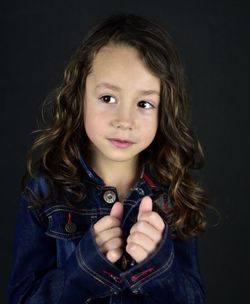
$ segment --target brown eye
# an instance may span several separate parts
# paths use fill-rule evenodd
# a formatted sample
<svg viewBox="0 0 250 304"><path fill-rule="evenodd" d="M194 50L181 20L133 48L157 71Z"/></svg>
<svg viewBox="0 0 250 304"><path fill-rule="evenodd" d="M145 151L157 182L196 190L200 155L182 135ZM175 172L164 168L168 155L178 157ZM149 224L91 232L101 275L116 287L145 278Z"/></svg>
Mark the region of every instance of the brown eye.
<svg viewBox="0 0 250 304"><path fill-rule="evenodd" d="M112 104L116 102L116 99L113 97L109 95L105 95L103 96L99 99L105 103L112 103Z"/></svg>
<svg viewBox="0 0 250 304"><path fill-rule="evenodd" d="M151 102L146 101L141 101L137 103L138 107L145 109L150 109L155 107L150 103Z"/></svg>

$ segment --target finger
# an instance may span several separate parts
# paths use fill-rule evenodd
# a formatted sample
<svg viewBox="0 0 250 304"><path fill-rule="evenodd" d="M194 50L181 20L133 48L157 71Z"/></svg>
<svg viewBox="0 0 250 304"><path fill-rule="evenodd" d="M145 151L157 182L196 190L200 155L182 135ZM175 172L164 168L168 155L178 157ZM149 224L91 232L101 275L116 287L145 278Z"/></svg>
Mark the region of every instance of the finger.
<svg viewBox="0 0 250 304"><path fill-rule="evenodd" d="M112 216L120 220L122 220L123 212L123 206L120 202L116 202L112 207L110 214L110 216Z"/></svg>
<svg viewBox="0 0 250 304"><path fill-rule="evenodd" d="M106 254L107 259L111 262L114 263L119 260L122 256L123 252L121 248L116 248L118 249L108 251Z"/></svg>
<svg viewBox="0 0 250 304"><path fill-rule="evenodd" d="M123 206L120 202L116 202L112 207L111 212L110 210L110 215L105 216L98 221L94 226L94 231L96 234L114 227L116 227L120 226L120 220L122 219L123 213Z"/></svg>
<svg viewBox="0 0 250 304"><path fill-rule="evenodd" d="M122 239L118 237L119 238L114 238L104 243L100 248L100 250L104 253L108 252L108 251L117 249L122 247L123 243L123 240Z"/></svg>
<svg viewBox="0 0 250 304"><path fill-rule="evenodd" d="M95 234L99 234L101 232L115 227L119 227L120 225L120 220L115 217L108 215L103 217L96 223L95 223L93 227L94 229Z"/></svg>
<svg viewBox="0 0 250 304"><path fill-rule="evenodd" d="M154 227L150 224L148 222L142 221L140 221L138 222L132 226L131 231L130 229L130 234L137 233L135 232L143 233L149 237L150 239L156 243L159 243L162 237L162 232L161 232Z"/></svg>
<svg viewBox="0 0 250 304"><path fill-rule="evenodd" d="M157 245L157 243L151 239L146 235L144 233L136 232L134 233L129 235L127 242L128 244L133 243L138 245L144 249L148 254L150 254L156 249Z"/></svg>
<svg viewBox="0 0 250 304"><path fill-rule="evenodd" d="M163 220L158 213L157 213L153 211L149 212L141 213L140 218L139 216L139 221L144 221L148 223L153 226L157 230L162 232L164 230L165 226L165 224Z"/></svg>
<svg viewBox="0 0 250 304"><path fill-rule="evenodd" d="M114 238L121 237L122 235L122 231L120 227L116 227L108 230L102 231L101 233L97 234L96 238L96 242L99 247L103 245L106 242Z"/></svg>
<svg viewBox="0 0 250 304"><path fill-rule="evenodd" d="M152 211L153 205L152 199L148 196L145 196L142 200L139 207L138 218L139 220L140 215L146 212L148 212Z"/></svg>
<svg viewBox="0 0 250 304"><path fill-rule="evenodd" d="M142 262L144 260L148 257L148 253L140 246L138 245L133 243L129 243L128 245L127 243L126 249L127 253L138 263Z"/></svg>

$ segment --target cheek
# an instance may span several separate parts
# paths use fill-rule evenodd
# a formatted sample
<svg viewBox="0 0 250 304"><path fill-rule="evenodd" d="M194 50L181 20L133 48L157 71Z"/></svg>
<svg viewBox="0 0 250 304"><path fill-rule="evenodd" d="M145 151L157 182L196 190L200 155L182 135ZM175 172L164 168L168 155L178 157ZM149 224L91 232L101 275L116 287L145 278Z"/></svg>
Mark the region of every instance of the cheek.
<svg viewBox="0 0 250 304"><path fill-rule="evenodd" d="M148 129L146 134L145 137L145 142L146 140L149 144L150 143L154 140L156 133L157 129L156 131L156 127L155 129L151 128L152 129Z"/></svg>
<svg viewBox="0 0 250 304"><path fill-rule="evenodd" d="M149 140L149 141L154 139L155 136L157 131L158 125L158 121L157 117L154 117L152 118L146 122L145 123L144 129L143 127L145 139Z"/></svg>
<svg viewBox="0 0 250 304"><path fill-rule="evenodd" d="M90 139L94 137L95 137L95 134L96 136L99 130L98 126L100 126L97 122L97 120L93 117L95 116L90 116L86 115L84 124L85 128L85 130L87 134Z"/></svg>
<svg viewBox="0 0 250 304"><path fill-rule="evenodd" d="M90 140L93 141L97 140L100 136L103 136L106 129L105 115L101 115L94 109L88 108L85 114L84 121L84 123L85 131Z"/></svg>
<svg viewBox="0 0 250 304"><path fill-rule="evenodd" d="M148 126L148 129L147 127L145 128L149 131L148 132L150 135L151 136L155 135L156 132L158 127L158 118L155 114L155 116L151 117L150 121L147 122L146 126Z"/></svg>

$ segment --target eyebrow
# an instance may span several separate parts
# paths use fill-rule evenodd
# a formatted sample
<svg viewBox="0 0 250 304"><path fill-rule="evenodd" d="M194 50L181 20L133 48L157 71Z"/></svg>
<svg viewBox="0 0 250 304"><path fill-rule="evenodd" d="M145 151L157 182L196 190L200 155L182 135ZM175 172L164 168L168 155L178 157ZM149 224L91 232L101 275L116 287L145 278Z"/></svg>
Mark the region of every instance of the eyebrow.
<svg viewBox="0 0 250 304"><path fill-rule="evenodd" d="M117 86L106 82L101 82L103 83L99 83L96 87L96 89L101 88L106 88L110 89L114 91L120 92L122 90L121 88ZM160 93L156 90L139 90L138 92L144 95L150 95L154 94L158 96L160 96Z"/></svg>

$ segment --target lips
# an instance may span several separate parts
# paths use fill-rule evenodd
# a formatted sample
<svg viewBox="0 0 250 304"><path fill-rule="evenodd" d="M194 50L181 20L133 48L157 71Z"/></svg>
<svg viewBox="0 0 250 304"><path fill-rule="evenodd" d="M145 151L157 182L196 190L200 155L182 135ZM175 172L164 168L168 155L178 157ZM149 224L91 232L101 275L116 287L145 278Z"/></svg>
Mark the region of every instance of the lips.
<svg viewBox="0 0 250 304"><path fill-rule="evenodd" d="M109 140L112 144L113 145L118 148L127 148L133 145L134 143L134 142L127 140L116 138L110 138Z"/></svg>

